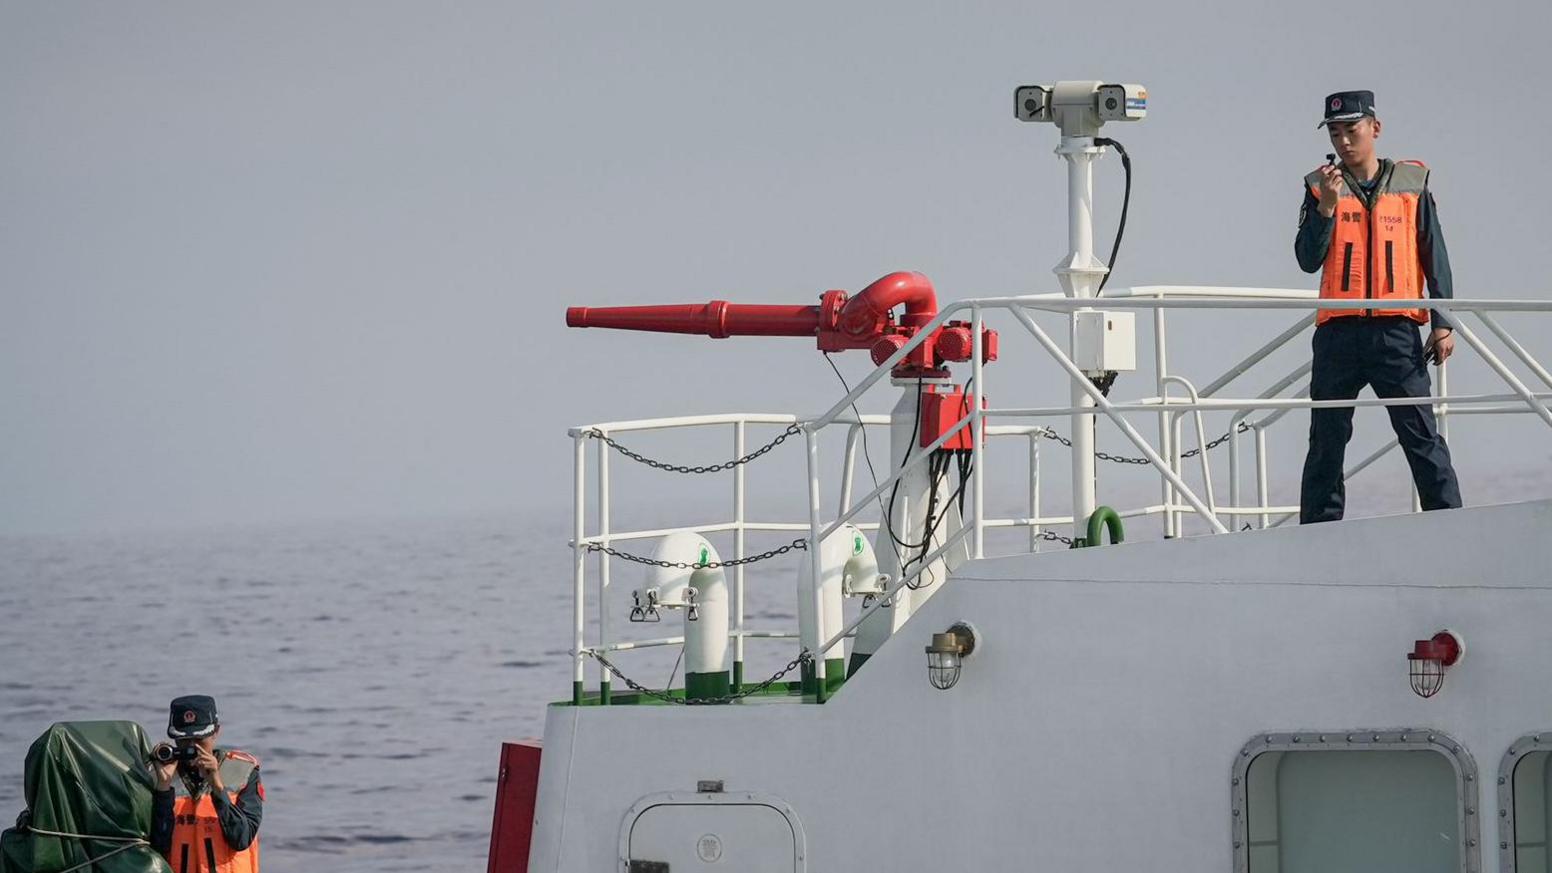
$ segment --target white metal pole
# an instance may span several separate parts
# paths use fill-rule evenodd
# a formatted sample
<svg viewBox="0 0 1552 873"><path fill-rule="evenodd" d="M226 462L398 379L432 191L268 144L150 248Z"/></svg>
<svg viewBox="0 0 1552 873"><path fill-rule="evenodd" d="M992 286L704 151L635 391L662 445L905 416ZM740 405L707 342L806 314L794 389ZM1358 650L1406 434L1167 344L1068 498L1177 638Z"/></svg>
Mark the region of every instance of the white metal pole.
<svg viewBox="0 0 1552 873"><path fill-rule="evenodd" d="M733 674L733 692L739 691L743 680L745 633L745 565L739 563L734 570L735 630ZM734 467L734 558L740 560L746 556L746 493L745 464ZM741 458L745 455L746 422L740 421L734 424L734 458Z"/></svg>
<svg viewBox="0 0 1552 873"><path fill-rule="evenodd" d="M609 446L601 439L596 441L598 472L597 479L600 544L607 548L609 544L610 519L609 484ZM600 646L609 646L608 609L609 604L608 591L610 580L610 555L600 550L599 558L598 603L598 642ZM600 661L599 666L599 681L600 705L608 705L611 701L610 674Z"/></svg>
<svg viewBox="0 0 1552 873"><path fill-rule="evenodd" d="M1039 431L1031 431L1028 436L1029 446L1029 487L1028 510L1030 519L1038 520L1040 516L1040 452L1039 443L1042 438ZM1030 526L1030 552L1039 551L1040 535L1043 527L1035 520Z"/></svg>
<svg viewBox="0 0 1552 873"><path fill-rule="evenodd" d="M973 554L976 559L984 557L985 482L985 436L983 402L984 392L983 340L983 313L979 307L972 307L972 364L971 429L975 525L973 539Z"/></svg>
<svg viewBox="0 0 1552 873"><path fill-rule="evenodd" d="M1069 253L1055 271L1069 298L1093 299L1107 268L1095 259L1093 251L1092 166L1096 157L1103 153L1103 148L1095 146L1093 136L1063 136L1057 152L1068 161ZM1095 418L1093 412L1079 412L1072 415L1072 480L1073 538L1085 537L1087 520L1096 507ZM1075 380L1069 388L1073 408L1092 409L1096 404L1086 387ZM1078 357L1077 322L1082 306L1069 315L1069 354L1075 361ZM1087 379L1087 374L1080 373L1079 380Z"/></svg>
<svg viewBox="0 0 1552 873"><path fill-rule="evenodd" d="M1156 390L1161 399L1167 395L1166 378L1168 374L1165 311L1157 307L1153 312L1156 379ZM1171 508L1175 503L1176 497L1168 480L1160 477L1163 507L1163 535L1167 538L1176 536L1176 513ZM1158 422L1160 438L1160 452L1163 457L1172 457L1172 436L1167 405L1161 405Z"/></svg>
<svg viewBox="0 0 1552 873"><path fill-rule="evenodd" d="M583 542L585 534L585 436L578 434L574 439L574 512L573 523L574 565L573 594L574 599L573 620L573 704L581 705L585 678L583 665L585 641L585 563L587 551Z"/></svg>
<svg viewBox="0 0 1552 873"><path fill-rule="evenodd" d="M807 454L810 528L811 532L808 548L811 574L814 619L805 630L801 644L812 656L812 667L816 682L816 700L822 703L826 697L826 687L825 652L819 650L825 631L819 626L824 613L821 594L822 564L820 533L822 529L820 499L818 434L813 430L806 427L804 431Z"/></svg>
<svg viewBox="0 0 1552 873"><path fill-rule="evenodd" d="M844 514L851 504L859 438L865 425L859 422L848 427L844 458L844 463L841 483L838 514Z"/></svg>
<svg viewBox="0 0 1552 873"><path fill-rule="evenodd" d="M1192 410L1198 438L1198 455L1201 464L1207 505L1216 516L1217 510L1206 444L1208 440L1202 410L1199 408ZM1193 405L1200 403L1201 398L1192 383L1186 378L1172 375L1165 378L1168 382L1181 384L1187 390L1189 399ZM1177 434L1179 427L1179 413L1175 415ZM1177 443L1176 462L1180 462L1179 448Z"/></svg>
<svg viewBox="0 0 1552 873"><path fill-rule="evenodd" d="M1231 424L1230 433L1228 462L1229 478L1229 500L1231 508L1238 509L1241 505L1241 495L1238 428L1237 424Z"/></svg>
<svg viewBox="0 0 1552 873"><path fill-rule="evenodd" d="M1266 433L1264 427L1258 424L1254 426L1255 440L1258 500L1263 509L1270 505L1267 459ZM1263 530L1270 525L1270 513L1262 512L1260 516L1260 526Z"/></svg>
<svg viewBox="0 0 1552 873"><path fill-rule="evenodd" d="M1171 415L1171 454L1168 458L1172 471L1183 480L1183 428L1181 420L1182 413L1178 411ZM1178 517L1176 521L1177 527L1176 536L1184 536L1184 520Z"/></svg>
<svg viewBox="0 0 1552 873"><path fill-rule="evenodd" d="M1436 406L1436 412L1438 419L1438 426L1441 434L1447 442L1449 434L1448 418L1449 406L1448 402L1442 402ZM1438 368L1439 376L1439 396L1448 397L1448 377L1449 367L1447 362L1441 362Z"/></svg>

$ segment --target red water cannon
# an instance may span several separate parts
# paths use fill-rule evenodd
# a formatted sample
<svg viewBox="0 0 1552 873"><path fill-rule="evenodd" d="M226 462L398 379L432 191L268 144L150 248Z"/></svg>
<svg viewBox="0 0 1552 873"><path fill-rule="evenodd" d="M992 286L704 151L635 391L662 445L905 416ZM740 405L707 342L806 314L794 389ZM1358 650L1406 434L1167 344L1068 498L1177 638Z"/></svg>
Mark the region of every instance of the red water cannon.
<svg viewBox="0 0 1552 873"><path fill-rule="evenodd" d="M566 317L568 327L592 327L702 335L717 338L736 336L815 336L818 349L826 353L866 348L877 366L903 347L939 314L934 289L926 276L913 272L894 272L875 281L851 298L842 290L825 291L817 306L736 304L718 300L700 304L592 308L569 307ZM895 366L894 376L943 376L946 363L970 361L973 349L972 325L966 321L950 321L939 327ZM982 341L983 363L997 360L997 332L984 328ZM904 304L904 312L897 321L893 309Z"/></svg>

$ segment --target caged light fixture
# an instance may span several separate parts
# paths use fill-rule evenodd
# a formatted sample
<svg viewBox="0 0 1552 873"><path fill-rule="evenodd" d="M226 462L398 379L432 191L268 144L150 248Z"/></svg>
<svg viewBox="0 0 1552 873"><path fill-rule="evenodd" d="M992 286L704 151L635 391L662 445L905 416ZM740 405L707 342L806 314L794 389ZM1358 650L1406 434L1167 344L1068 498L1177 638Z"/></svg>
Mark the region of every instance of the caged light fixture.
<svg viewBox="0 0 1552 873"><path fill-rule="evenodd" d="M1438 632L1429 639L1415 641L1413 651L1407 654L1410 687L1421 698L1431 698L1441 690L1447 669L1459 662L1464 653L1464 642L1458 634L1446 629Z"/></svg>
<svg viewBox="0 0 1552 873"><path fill-rule="evenodd" d="M978 639L974 628L966 622L957 622L945 632L932 634L932 643L924 648L927 656L929 682L935 689L946 690L952 688L959 680L963 659L976 650Z"/></svg>

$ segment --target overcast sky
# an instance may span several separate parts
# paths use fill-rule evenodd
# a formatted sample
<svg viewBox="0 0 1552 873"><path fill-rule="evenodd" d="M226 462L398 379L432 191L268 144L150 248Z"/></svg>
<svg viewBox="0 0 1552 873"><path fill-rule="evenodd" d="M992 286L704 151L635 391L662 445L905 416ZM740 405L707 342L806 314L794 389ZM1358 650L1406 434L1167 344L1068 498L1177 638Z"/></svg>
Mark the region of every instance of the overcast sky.
<svg viewBox="0 0 1552 873"><path fill-rule="evenodd" d="M818 412L839 395L833 374L804 340L713 340L565 330L565 305L731 300L806 303L828 287L855 290L894 268L926 271L944 299L1056 289L1050 269L1065 250L1064 176L1052 129L1012 120L1013 86L1081 77L1144 83L1151 94L1147 121L1106 130L1127 144L1138 167L1130 229L1113 284L1196 283L1312 287L1291 256L1300 176L1324 157L1320 98L1335 89L1372 88L1385 123L1383 153L1428 160L1461 296L1545 298L1552 178L1542 154L1552 135L1542 92L1550 14L1545 3L1272 4L1036 3L424 3L160 4L3 2L0 18L0 534L565 506L569 498L568 424L639 416L735 410ZM1497 431L1469 430L1457 452L1479 482L1552 463L1546 430L1525 416ZM1212 321L1173 349L1180 369L1206 379L1278 327ZM1013 351L987 378L996 398L1058 400L1066 394L1049 363ZM1117 160L1099 166L1101 248L1107 247L1119 193ZM1526 344L1552 359L1552 322L1519 320ZM1120 397L1151 393L1149 385L1121 380ZM856 352L840 362L852 377L867 369ZM1463 474L1470 503L1489 496ZM1384 438L1381 416L1361 425Z"/></svg>

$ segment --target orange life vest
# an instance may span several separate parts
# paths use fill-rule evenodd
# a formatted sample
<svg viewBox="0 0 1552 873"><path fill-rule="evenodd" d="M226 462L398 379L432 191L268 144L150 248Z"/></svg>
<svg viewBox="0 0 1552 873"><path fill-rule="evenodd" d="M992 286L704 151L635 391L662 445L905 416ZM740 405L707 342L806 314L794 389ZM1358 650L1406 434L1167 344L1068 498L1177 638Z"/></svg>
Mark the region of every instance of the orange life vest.
<svg viewBox="0 0 1552 873"><path fill-rule="evenodd" d="M1382 165L1381 177L1369 204L1361 194L1355 194L1345 180L1334 217L1335 226L1322 271L1320 298L1352 300L1371 299L1377 304L1374 309L1319 310L1317 324L1342 316L1404 316L1424 325L1429 322L1429 310L1401 306L1402 301L1424 299L1425 278L1417 245L1418 233L1417 218L1419 201L1426 188L1429 171L1420 161L1402 161ZM1319 199L1321 175L1315 171L1304 178L1312 194Z"/></svg>
<svg viewBox="0 0 1552 873"><path fill-rule="evenodd" d="M190 795L182 779L175 779L174 824L170 862L175 873L259 873L259 841L257 835L248 847L236 852L226 843L209 789L202 789L197 796ZM238 750L225 750L220 765L220 776L229 800L235 803L238 795L259 763L254 757Z"/></svg>

